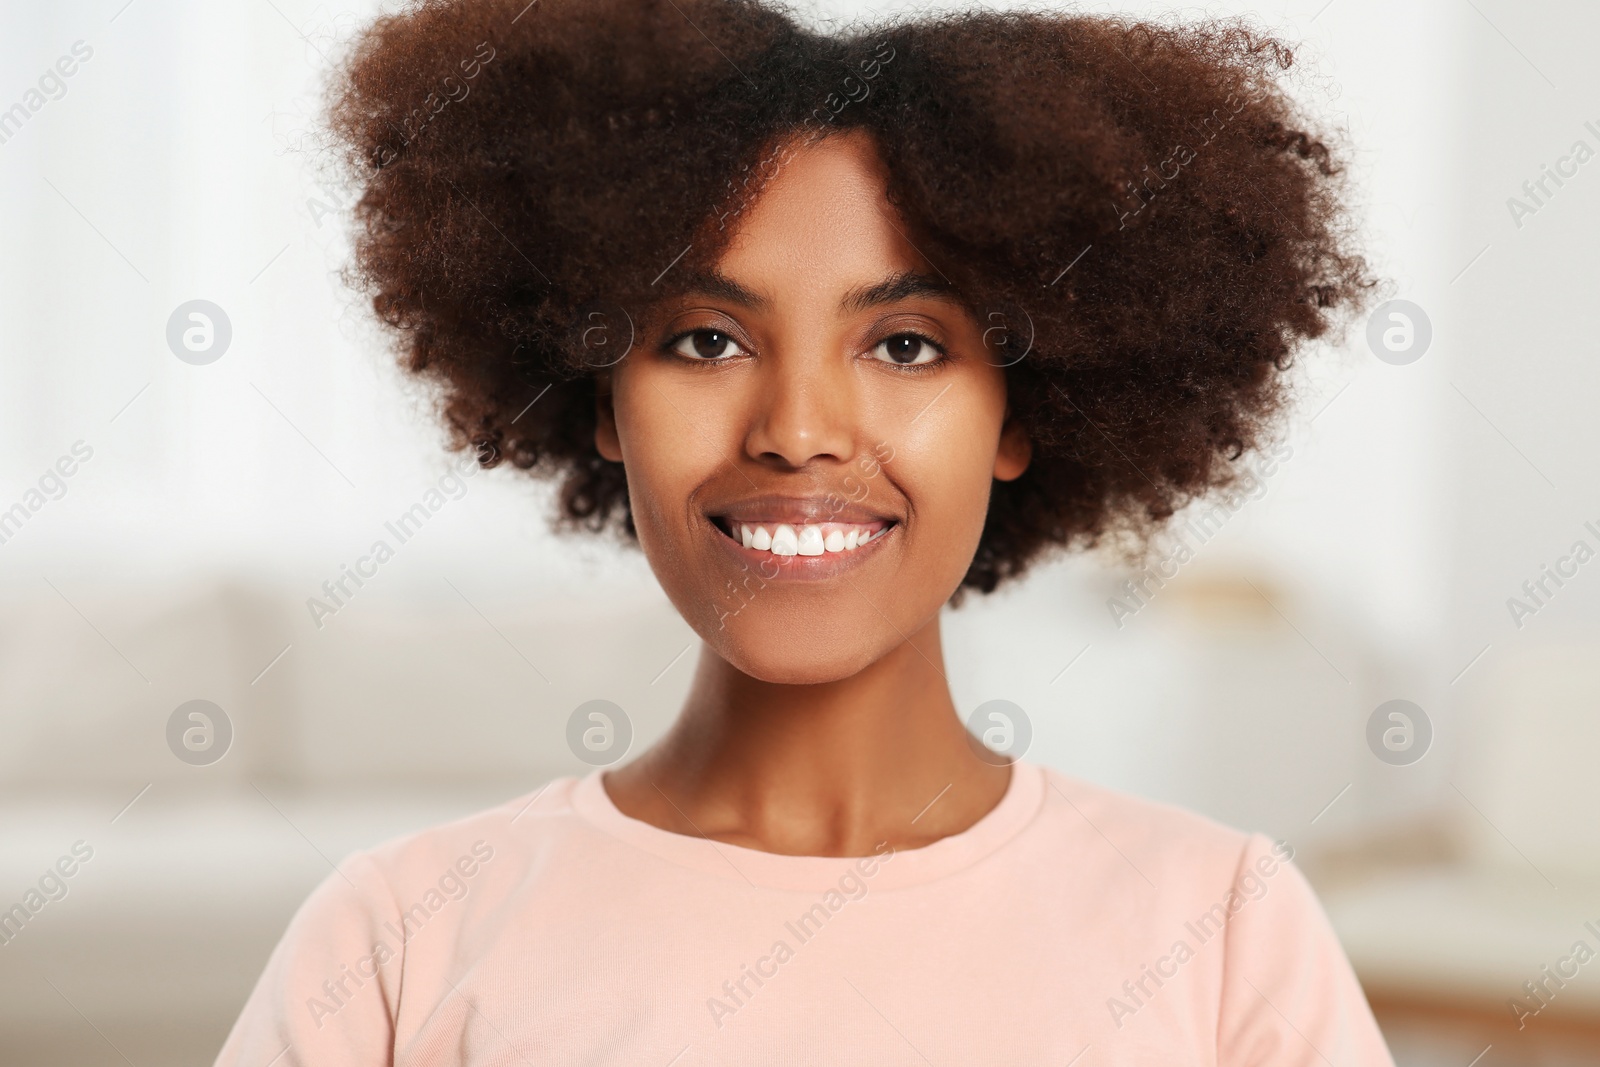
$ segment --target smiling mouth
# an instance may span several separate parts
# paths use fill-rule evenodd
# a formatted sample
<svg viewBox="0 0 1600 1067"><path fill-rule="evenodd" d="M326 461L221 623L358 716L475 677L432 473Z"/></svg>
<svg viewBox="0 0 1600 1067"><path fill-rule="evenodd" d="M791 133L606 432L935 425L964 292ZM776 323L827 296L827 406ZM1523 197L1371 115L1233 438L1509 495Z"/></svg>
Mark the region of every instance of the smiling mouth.
<svg viewBox="0 0 1600 1067"><path fill-rule="evenodd" d="M747 549L776 556L818 556L847 554L878 540L898 523L892 520L881 520L864 523L836 523L793 524L774 521L738 521L714 515L709 518L723 536Z"/></svg>

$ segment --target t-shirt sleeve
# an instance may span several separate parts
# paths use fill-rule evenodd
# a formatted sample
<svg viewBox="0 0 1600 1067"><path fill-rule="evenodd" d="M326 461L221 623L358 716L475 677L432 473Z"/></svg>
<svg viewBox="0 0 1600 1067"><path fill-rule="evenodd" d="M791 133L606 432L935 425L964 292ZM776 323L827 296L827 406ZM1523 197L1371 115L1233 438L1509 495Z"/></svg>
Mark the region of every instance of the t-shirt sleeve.
<svg viewBox="0 0 1600 1067"><path fill-rule="evenodd" d="M1306 879L1290 860L1293 851L1254 833L1246 844L1231 892L1238 897L1230 901L1218 1036L1218 1065L1224 1067L1394 1067L1394 1063L1353 970L1324 911Z"/></svg>
<svg viewBox="0 0 1600 1067"><path fill-rule="evenodd" d="M392 1063L395 1010L399 999L402 941L383 924L403 928L387 879L366 852L356 852L320 883L300 906L274 950L216 1060L216 1067L373 1067Z"/></svg>

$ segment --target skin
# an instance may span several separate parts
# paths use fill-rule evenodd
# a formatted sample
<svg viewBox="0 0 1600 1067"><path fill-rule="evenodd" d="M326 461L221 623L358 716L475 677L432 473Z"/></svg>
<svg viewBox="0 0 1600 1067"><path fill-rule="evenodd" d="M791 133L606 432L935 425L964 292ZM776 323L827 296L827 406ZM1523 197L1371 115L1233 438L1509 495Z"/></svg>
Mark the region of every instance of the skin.
<svg viewBox="0 0 1600 1067"><path fill-rule="evenodd" d="M849 301L902 274L943 281L916 249L886 199L886 170L868 133L854 130L800 145L742 215L710 281L647 314L634 352L601 379L596 442L602 457L625 465L638 539L661 586L704 643L686 706L667 735L637 760L603 776L608 794L621 812L665 830L789 855L862 856L882 848L916 848L968 828L997 804L1009 784L1010 766L977 755L951 698L942 656L939 612L966 573L981 535L992 481L1018 478L1030 459L1030 442L1007 412L1005 375L973 313L948 292L902 291L875 302ZM816 519L893 522L877 540L849 554L778 558L740 547L715 524L716 516L775 514L788 506ZM802 575L843 560L840 573ZM904 337L908 329L931 339L937 347Z"/></svg>

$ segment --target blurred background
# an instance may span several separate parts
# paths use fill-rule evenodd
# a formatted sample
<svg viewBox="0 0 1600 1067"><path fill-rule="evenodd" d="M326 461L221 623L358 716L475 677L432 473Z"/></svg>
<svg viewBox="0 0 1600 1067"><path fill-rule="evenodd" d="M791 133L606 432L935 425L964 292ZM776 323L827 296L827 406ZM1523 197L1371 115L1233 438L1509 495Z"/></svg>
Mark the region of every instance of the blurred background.
<svg viewBox="0 0 1600 1067"><path fill-rule="evenodd" d="M665 728L685 692L698 646L635 552L548 533L548 489L509 469L453 481L427 397L401 379L365 308L342 287L344 192L320 183L311 146L325 65L377 5L280 0L86 0L0 7L0 877L0 909L12 907L77 848L69 890L0 943L0 1060L8 1064L209 1064L295 906L344 854L588 770L566 747L567 716L587 699L614 700L632 719L637 753ZM949 673L962 711L1006 698L1032 721L1031 760L1291 841L1333 919L1402 1066L1600 1063L1600 962L1558 985L1545 977L1581 942L1600 950L1600 448L1595 242L1600 233L1600 7L1577 0L1287 0L1260 4L1086 6L1145 15L1248 14L1297 45L1296 95L1348 139L1366 243L1398 301L1336 349L1309 351L1297 376L1302 401L1278 454L1248 491L1181 516L1150 577L1101 554L1058 560L1019 587L948 614ZM306 604L380 538L397 550L334 614L315 620ZM824 20L904 8L840 0L799 5ZM384 525L428 499L442 502L402 545ZM177 708L210 701L211 737ZM213 332L181 341L197 307ZM1165 563L1182 538L1194 558Z"/></svg>

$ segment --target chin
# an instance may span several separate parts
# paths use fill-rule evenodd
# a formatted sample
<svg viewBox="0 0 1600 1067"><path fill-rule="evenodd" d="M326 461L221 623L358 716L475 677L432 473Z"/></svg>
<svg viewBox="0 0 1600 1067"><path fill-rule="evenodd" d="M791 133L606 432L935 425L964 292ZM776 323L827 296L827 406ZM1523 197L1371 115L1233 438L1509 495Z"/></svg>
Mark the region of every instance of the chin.
<svg viewBox="0 0 1600 1067"><path fill-rule="evenodd" d="M745 675L765 683L791 685L815 685L839 681L854 676L877 660L900 641L897 634L875 635L870 628L865 634L859 629L838 633L831 639L819 640L795 626L728 618L725 626L699 635L717 655Z"/></svg>

